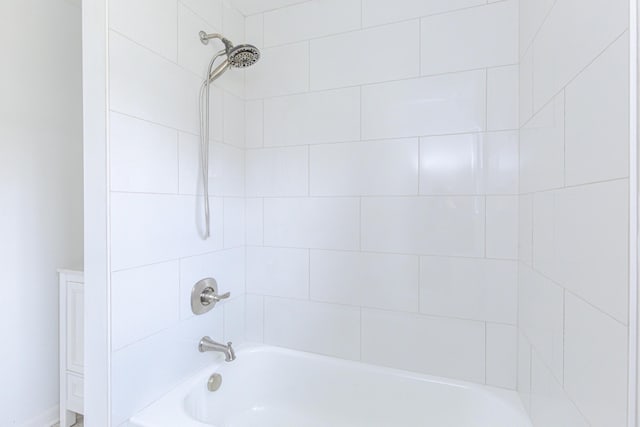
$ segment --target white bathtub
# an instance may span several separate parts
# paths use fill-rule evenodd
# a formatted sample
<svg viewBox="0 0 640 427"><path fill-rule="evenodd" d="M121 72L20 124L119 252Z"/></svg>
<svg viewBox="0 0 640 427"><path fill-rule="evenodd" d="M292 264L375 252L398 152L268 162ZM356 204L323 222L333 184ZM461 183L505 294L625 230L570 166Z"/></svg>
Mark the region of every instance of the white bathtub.
<svg viewBox="0 0 640 427"><path fill-rule="evenodd" d="M235 362L212 365L132 418L129 424L138 427L344 427L531 427L530 423L515 393L474 384L417 374L272 347L246 347L238 352ZM212 373L221 373L223 381L218 392L207 391L207 380Z"/></svg>

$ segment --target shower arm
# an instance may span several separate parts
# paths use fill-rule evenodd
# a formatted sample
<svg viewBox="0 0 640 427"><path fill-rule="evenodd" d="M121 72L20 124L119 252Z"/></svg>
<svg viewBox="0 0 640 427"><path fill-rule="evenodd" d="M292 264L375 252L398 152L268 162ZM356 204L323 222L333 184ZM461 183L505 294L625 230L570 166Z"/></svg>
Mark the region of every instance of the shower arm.
<svg viewBox="0 0 640 427"><path fill-rule="evenodd" d="M200 31L199 34L200 40L202 44L207 45L211 39L219 39L225 46L225 50L228 54L233 47L233 43L222 35L223 34L215 33L208 34L204 31Z"/></svg>

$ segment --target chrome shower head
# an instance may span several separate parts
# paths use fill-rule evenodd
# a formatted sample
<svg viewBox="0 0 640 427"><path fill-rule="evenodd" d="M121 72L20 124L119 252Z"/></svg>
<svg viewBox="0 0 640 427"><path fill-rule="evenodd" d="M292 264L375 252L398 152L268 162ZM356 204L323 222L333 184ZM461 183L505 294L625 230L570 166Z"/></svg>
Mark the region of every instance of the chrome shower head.
<svg viewBox="0 0 640 427"><path fill-rule="evenodd" d="M249 67L255 64L260 58L260 52L258 48L252 45L246 44L242 44L244 45L239 45L232 48L227 52L228 60L231 66L237 68L244 68Z"/></svg>

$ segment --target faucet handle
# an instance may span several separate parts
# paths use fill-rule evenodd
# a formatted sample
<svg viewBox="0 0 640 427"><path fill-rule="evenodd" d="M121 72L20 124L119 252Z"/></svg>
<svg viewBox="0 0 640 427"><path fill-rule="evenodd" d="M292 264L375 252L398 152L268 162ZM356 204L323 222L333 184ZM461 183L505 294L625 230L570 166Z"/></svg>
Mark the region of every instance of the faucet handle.
<svg viewBox="0 0 640 427"><path fill-rule="evenodd" d="M231 294L227 292L223 294L218 294L218 289L217 282L212 278L207 278L201 280L194 285L191 295L191 307L194 314L204 314L213 308L220 301L230 298Z"/></svg>
<svg viewBox="0 0 640 427"><path fill-rule="evenodd" d="M228 299L230 296L230 292L227 292L221 295L217 294L216 290L211 287L207 287L202 291L201 296L201 303L206 306L210 304L219 302L224 299Z"/></svg>

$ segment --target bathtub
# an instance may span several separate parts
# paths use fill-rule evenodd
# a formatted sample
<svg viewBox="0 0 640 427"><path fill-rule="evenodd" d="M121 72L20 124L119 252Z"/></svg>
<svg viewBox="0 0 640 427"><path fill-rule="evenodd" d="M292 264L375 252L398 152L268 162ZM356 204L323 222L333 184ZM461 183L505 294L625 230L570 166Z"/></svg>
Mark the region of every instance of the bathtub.
<svg viewBox="0 0 640 427"><path fill-rule="evenodd" d="M163 397L132 418L128 424L137 427L392 427L531 427L516 393L489 387L300 352L265 346L253 346L240 349L234 362L213 364ZM222 375L222 386L212 393L207 388L208 377L215 372Z"/></svg>

